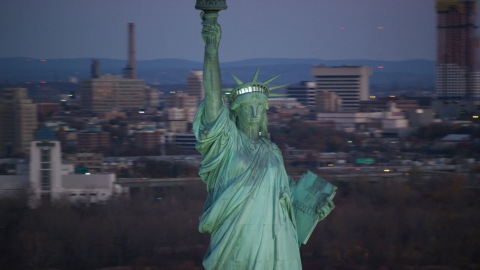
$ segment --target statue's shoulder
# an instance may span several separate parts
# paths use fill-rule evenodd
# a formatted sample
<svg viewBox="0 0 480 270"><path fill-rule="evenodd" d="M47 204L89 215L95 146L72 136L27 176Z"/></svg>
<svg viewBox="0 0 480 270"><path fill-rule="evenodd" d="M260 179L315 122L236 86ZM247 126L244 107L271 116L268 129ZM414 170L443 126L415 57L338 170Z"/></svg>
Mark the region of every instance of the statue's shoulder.
<svg viewBox="0 0 480 270"><path fill-rule="evenodd" d="M282 155L281 151L277 145L273 142L270 140L266 138L262 138L263 141L267 144L270 149L281 156Z"/></svg>

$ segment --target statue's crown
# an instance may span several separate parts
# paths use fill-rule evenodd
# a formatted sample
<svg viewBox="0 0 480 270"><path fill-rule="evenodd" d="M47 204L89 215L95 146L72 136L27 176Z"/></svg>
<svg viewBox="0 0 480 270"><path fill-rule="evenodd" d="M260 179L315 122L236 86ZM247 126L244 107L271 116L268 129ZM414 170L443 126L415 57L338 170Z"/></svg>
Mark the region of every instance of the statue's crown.
<svg viewBox="0 0 480 270"><path fill-rule="evenodd" d="M208 11L216 11L225 10L227 9L226 0L197 0L196 2L195 9L199 10Z"/></svg>
<svg viewBox="0 0 480 270"><path fill-rule="evenodd" d="M223 89L225 91L230 103L231 103L239 96L243 94L256 92L261 93L268 97L274 97L285 96L281 94L273 94L269 92L282 87L287 86L289 84L278 85L270 87L266 85L277 78L282 74L279 74L269 79L264 82L258 82L259 68L258 68L251 82L247 82L245 83L238 78L233 74L232 75L235 80L238 84L236 87Z"/></svg>

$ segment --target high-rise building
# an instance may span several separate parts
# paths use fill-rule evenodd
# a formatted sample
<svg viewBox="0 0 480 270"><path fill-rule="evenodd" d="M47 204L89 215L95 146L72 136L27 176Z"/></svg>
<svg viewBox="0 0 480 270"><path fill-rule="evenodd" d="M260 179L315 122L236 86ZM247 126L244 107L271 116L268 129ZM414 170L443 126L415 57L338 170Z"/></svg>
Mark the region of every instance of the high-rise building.
<svg viewBox="0 0 480 270"><path fill-rule="evenodd" d="M34 133L37 128L37 117L36 104L32 103L32 100L27 97L27 88L4 88L2 97L0 99L0 156L8 156L17 153L21 153L28 154L30 143L34 137Z"/></svg>
<svg viewBox="0 0 480 270"><path fill-rule="evenodd" d="M191 96L196 97L198 101L196 102L200 103L204 98L203 76L203 71L199 70L192 70L190 74L187 77L187 92L189 96Z"/></svg>
<svg viewBox="0 0 480 270"><path fill-rule="evenodd" d="M316 86L315 82L306 81L302 81L299 85L291 85L287 87L287 95L292 98L296 98L302 105L312 108L315 106L315 102Z"/></svg>
<svg viewBox="0 0 480 270"><path fill-rule="evenodd" d="M327 91L335 94L342 100L342 110L346 112L358 112L360 100L367 100L369 93L369 77L372 73L371 67L365 66L335 66L331 67L323 66L315 66L312 70L312 75L315 77L316 91Z"/></svg>
<svg viewBox="0 0 480 270"><path fill-rule="evenodd" d="M476 0L436 0L437 20L437 54L436 77L436 92L438 97L442 99L452 99L480 97L480 92L478 83L480 74L476 71L478 59L478 39L475 35L476 23Z"/></svg>

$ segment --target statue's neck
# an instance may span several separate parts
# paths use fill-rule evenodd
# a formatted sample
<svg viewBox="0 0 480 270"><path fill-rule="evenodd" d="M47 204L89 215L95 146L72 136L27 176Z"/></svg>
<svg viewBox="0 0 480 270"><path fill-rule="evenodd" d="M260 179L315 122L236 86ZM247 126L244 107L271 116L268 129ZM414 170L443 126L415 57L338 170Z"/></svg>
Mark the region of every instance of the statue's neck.
<svg viewBox="0 0 480 270"><path fill-rule="evenodd" d="M250 141L255 142L255 143L260 141L260 134L259 136L260 130L260 126L238 126L239 129Z"/></svg>

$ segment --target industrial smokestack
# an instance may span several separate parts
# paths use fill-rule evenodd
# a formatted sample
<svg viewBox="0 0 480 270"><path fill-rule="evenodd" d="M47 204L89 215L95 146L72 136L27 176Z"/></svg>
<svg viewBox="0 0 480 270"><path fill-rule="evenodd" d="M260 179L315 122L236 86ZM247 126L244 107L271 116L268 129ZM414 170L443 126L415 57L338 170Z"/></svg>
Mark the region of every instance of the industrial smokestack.
<svg viewBox="0 0 480 270"><path fill-rule="evenodd" d="M125 69L125 77L128 78L137 78L136 72L135 53L134 31L134 23L129 23L128 26L128 61L127 66Z"/></svg>
<svg viewBox="0 0 480 270"><path fill-rule="evenodd" d="M93 59L91 65L91 77L94 78L98 78L100 77L100 73L99 62L97 59Z"/></svg>

